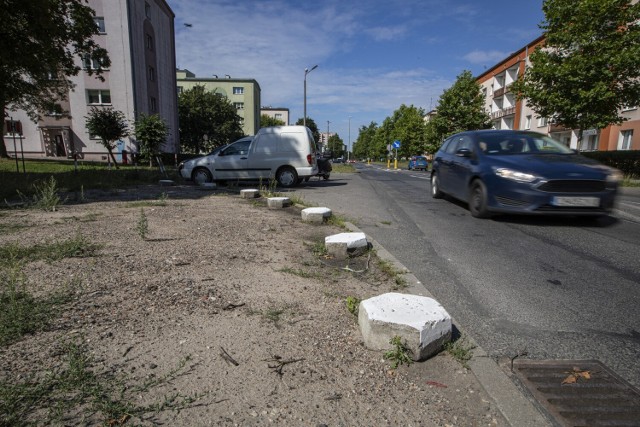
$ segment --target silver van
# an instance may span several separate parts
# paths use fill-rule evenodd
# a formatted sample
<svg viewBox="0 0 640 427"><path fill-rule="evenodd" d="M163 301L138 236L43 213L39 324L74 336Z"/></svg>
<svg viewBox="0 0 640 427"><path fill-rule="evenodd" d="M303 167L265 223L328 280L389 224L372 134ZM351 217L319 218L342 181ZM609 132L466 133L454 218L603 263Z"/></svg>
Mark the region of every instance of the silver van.
<svg viewBox="0 0 640 427"><path fill-rule="evenodd" d="M217 152L213 152L208 155L183 162L179 166L179 172L183 178L193 180L198 183L211 182L221 180L243 180L276 179L279 185L283 187L292 187L301 182L304 178L318 174L315 142L310 130L303 126L275 126L262 128L252 137L245 137L230 144Z"/></svg>

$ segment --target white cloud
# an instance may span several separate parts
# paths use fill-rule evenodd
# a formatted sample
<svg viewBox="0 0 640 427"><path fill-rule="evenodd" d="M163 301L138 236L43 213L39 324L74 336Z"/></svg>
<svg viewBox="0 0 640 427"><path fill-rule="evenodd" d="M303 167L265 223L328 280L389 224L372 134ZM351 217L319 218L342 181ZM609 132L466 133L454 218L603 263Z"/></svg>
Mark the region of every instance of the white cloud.
<svg viewBox="0 0 640 427"><path fill-rule="evenodd" d="M494 50L489 51L475 50L463 56L464 59L473 64L492 65L497 62L506 58L511 53Z"/></svg>

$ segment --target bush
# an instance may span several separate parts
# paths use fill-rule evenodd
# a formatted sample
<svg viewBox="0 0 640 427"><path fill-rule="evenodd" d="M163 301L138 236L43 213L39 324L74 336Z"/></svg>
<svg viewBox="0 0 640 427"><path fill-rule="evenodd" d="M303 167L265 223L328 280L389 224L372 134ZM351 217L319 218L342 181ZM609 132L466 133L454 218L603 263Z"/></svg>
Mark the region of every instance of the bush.
<svg viewBox="0 0 640 427"><path fill-rule="evenodd" d="M580 152L584 156L598 161L604 164L618 169L628 178L640 178L640 150L635 150L631 151L606 151Z"/></svg>

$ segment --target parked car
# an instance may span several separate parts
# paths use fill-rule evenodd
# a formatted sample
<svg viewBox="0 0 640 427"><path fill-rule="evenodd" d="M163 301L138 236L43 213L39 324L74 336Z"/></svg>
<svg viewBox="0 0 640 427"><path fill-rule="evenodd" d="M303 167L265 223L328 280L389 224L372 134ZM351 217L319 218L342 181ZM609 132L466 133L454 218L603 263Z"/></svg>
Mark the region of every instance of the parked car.
<svg viewBox="0 0 640 427"><path fill-rule="evenodd" d="M408 170L422 170L426 171L428 167L428 162L426 157L422 156L412 156L410 159L408 166Z"/></svg>
<svg viewBox="0 0 640 427"><path fill-rule="evenodd" d="M471 215L480 218L488 217L495 213L578 215L600 216L609 213L613 208L619 182L623 176L619 171L582 156L551 138L535 132L504 130L478 130L459 133L448 138L434 156L431 175L431 196L438 199L445 194L468 203Z"/></svg>
<svg viewBox="0 0 640 427"><path fill-rule="evenodd" d="M179 173L184 178L199 183L223 180L242 180L275 179L281 187L291 187L296 185L304 179L317 174L318 169L315 151L315 143L310 130L302 126L275 126L262 128L255 135L242 138L230 144L219 151L210 153L209 155L183 162L179 166Z"/></svg>

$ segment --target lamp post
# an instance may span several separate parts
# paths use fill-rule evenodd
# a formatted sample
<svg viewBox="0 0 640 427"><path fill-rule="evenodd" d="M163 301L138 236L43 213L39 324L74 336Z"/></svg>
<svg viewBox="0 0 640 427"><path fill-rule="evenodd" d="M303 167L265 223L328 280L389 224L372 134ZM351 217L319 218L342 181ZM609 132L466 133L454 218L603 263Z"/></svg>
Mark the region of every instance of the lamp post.
<svg viewBox="0 0 640 427"><path fill-rule="evenodd" d="M331 148L329 146L329 126L330 122L331 121L327 120L327 129L326 140L326 144L327 148ZM330 150L332 154L333 156L333 154L332 150Z"/></svg>
<svg viewBox="0 0 640 427"><path fill-rule="evenodd" d="M349 116L349 120L348 135L348 140L347 157L347 161L351 160L350 159L351 140L350 134L350 130L351 116Z"/></svg>
<svg viewBox="0 0 640 427"><path fill-rule="evenodd" d="M306 108L306 91L307 93L306 86L307 88L306 82L307 74L308 74L312 71L318 67L317 63L316 65L315 65L311 68L305 68L304 73L304 106L303 125L306 126L307 109Z"/></svg>

